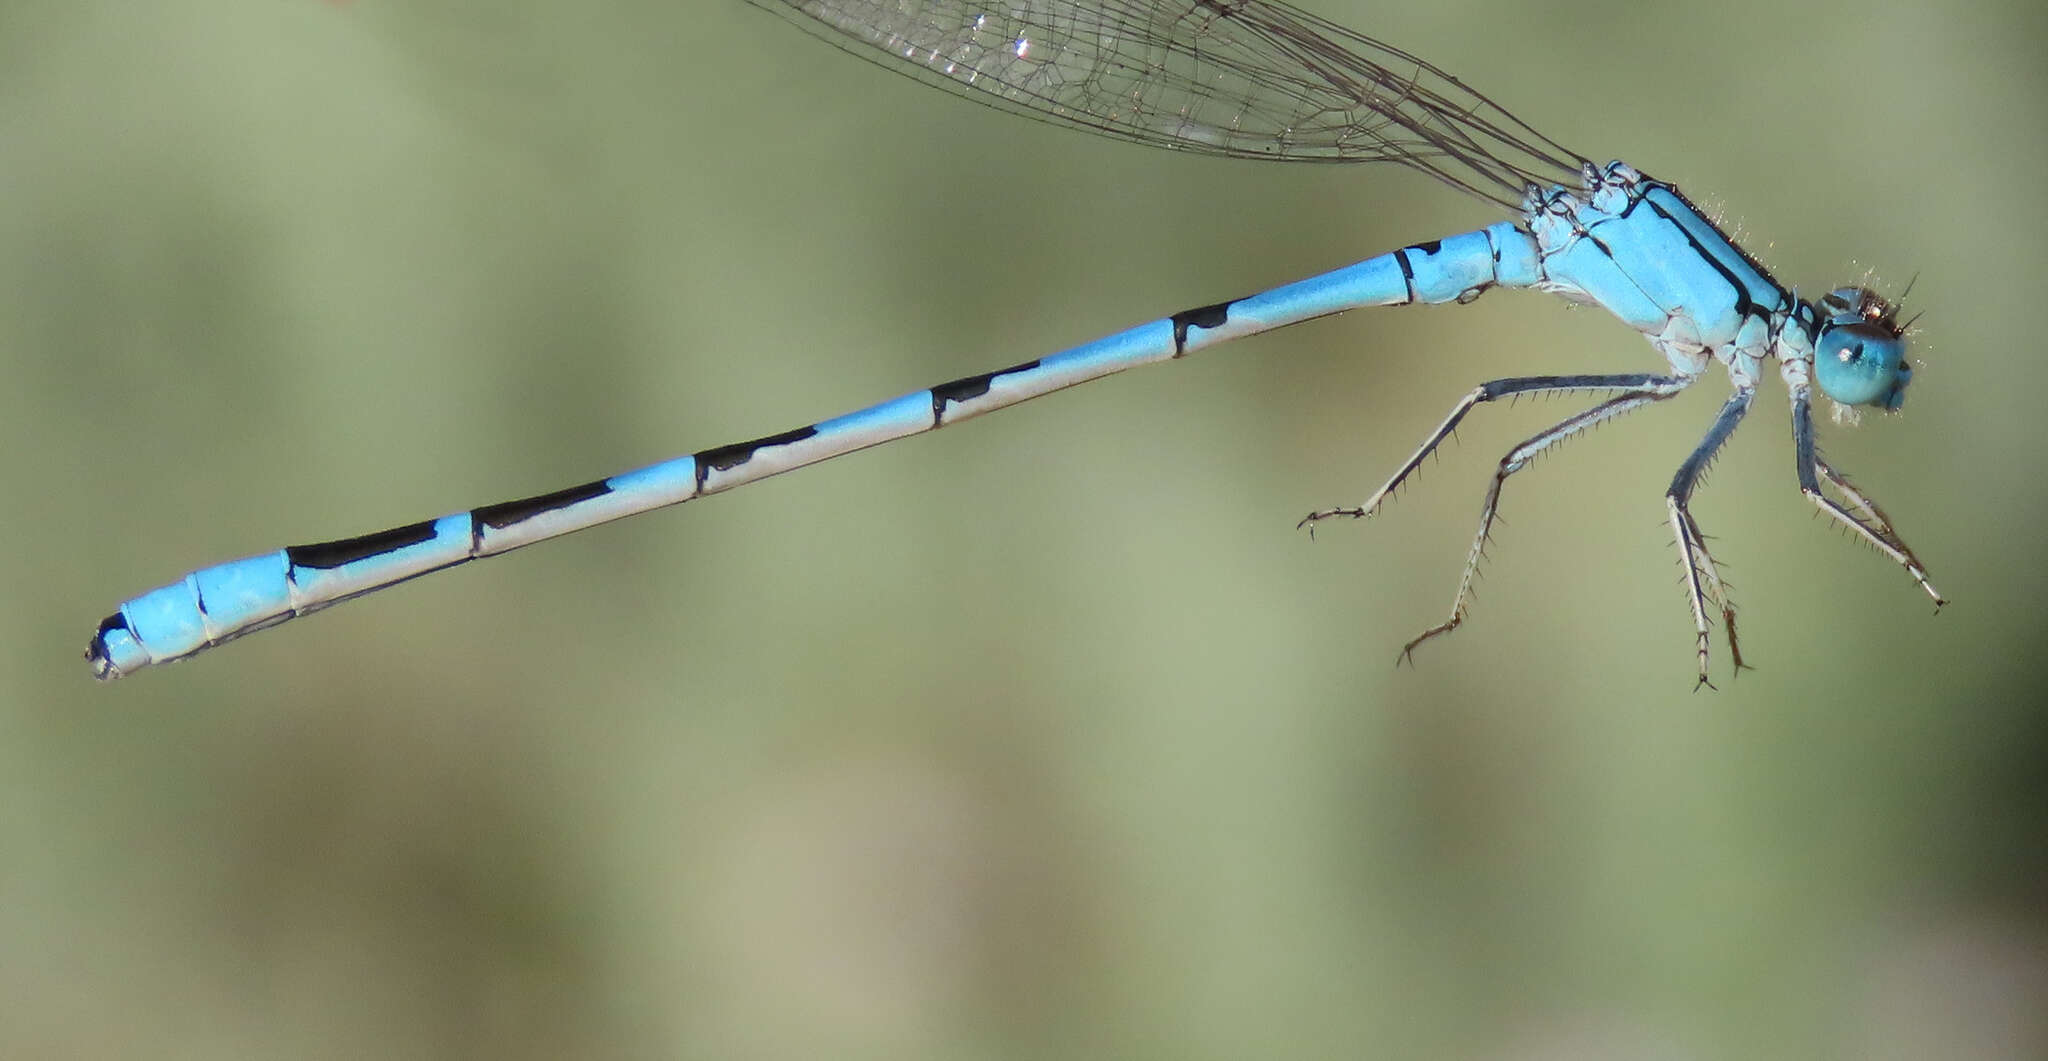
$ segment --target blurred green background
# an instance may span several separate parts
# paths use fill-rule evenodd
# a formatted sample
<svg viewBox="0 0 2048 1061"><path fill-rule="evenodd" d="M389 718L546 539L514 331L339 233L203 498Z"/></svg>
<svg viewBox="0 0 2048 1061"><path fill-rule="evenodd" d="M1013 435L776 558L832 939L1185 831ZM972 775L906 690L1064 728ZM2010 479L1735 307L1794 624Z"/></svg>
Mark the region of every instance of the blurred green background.
<svg viewBox="0 0 2048 1061"><path fill-rule="evenodd" d="M1699 695L1660 491L1725 394L1723 378L1576 442L1514 482L1473 621L1396 670L1400 643L1442 617L1494 459L1567 406L1488 409L1383 519L1297 534L1301 512L1361 498L1474 381L1506 374L1650 368L1642 341L1603 315L1512 292L1463 308L1356 313L1100 383L952 430L429 579L108 687L78 657L92 626L120 600L204 562L401 523L767 433L1496 218L1485 207L1397 169L1257 166L1149 152L994 114L851 59L737 0L12 2L0 7L0 529L0 1053L10 1057L231 1056L1890 1058L2048 1057L2048 726L2043 722L2041 321L2048 19L2038 3L1668 3L1313 0L1315 10L1437 59L1566 144L1679 182L1801 290L1917 278L1919 374L1904 416L1824 431L1828 453L1888 508L1955 604L1939 617L1901 571L1817 521L1795 490L1776 377L1696 506L1735 585L1752 672Z"/></svg>

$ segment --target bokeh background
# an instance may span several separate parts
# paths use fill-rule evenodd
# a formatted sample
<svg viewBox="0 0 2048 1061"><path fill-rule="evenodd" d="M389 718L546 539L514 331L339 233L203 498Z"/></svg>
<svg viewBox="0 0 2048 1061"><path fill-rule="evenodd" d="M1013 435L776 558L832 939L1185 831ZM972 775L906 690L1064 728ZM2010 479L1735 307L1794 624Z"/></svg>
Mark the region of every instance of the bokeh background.
<svg viewBox="0 0 2048 1061"><path fill-rule="evenodd" d="M1487 208L1399 170L1239 164L1146 151L993 114L845 56L741 1L11 1L0 21L0 1054L12 1057L887 1057L2036 1058L2048 1055L2048 722L2044 722L2042 308L2048 17L2038 3L1313 1L1316 10L1437 59L1568 145L1680 182L1803 291L1874 276L1927 310L1906 414L1824 431L1828 453L1887 507L1955 603L1939 617L1902 572L1817 520L1795 490L1776 378L1696 506L1736 587L1752 671L1699 694L1660 492L1726 392L1722 380L1597 432L1515 481L1473 621L1396 670L1399 644L1442 616L1493 460L1566 406L1488 409L1383 519L1301 535L1301 512L1361 498L1474 381L1499 375L1648 368L1642 341L1603 316L1512 292L1463 308L1356 313L1102 382L961 427L416 583L111 687L92 682L79 650L115 603L200 563L412 521L798 425L922 385L1022 360L1134 323L1494 220Z"/></svg>

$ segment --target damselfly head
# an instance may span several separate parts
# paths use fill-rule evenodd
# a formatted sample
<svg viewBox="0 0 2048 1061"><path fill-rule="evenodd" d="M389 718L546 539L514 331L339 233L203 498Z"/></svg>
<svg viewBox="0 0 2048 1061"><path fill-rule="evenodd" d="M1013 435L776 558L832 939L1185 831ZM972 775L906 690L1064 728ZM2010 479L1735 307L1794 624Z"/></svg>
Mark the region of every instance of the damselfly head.
<svg viewBox="0 0 2048 1061"><path fill-rule="evenodd" d="M1822 391L1835 401L1850 406L1873 406L1888 412L1900 409L1913 369L1905 357L1905 329L1897 321L1898 306L1872 291L1855 286L1835 289L1816 303L1823 320L1815 340L1815 379Z"/></svg>

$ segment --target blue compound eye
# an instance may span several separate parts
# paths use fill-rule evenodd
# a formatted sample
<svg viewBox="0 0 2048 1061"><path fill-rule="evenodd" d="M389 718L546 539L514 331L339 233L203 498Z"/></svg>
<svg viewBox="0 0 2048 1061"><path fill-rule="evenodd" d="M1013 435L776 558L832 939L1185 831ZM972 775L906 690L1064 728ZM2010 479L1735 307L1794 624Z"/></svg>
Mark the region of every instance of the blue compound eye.
<svg viewBox="0 0 2048 1061"><path fill-rule="evenodd" d="M1844 287L1832 291L1815 305L1825 319L1815 339L1814 380L1828 397L1847 406L1870 405L1892 412L1901 407L1913 370L1905 358L1905 329L1896 322L1897 306L1876 293L1862 287Z"/></svg>
<svg viewBox="0 0 2048 1061"><path fill-rule="evenodd" d="M1869 405L1892 411L1900 408L1913 371L1905 359L1905 339L1881 324L1860 321L1852 324L1826 326L1817 340L1815 350L1815 379L1821 390L1836 401L1846 405Z"/></svg>

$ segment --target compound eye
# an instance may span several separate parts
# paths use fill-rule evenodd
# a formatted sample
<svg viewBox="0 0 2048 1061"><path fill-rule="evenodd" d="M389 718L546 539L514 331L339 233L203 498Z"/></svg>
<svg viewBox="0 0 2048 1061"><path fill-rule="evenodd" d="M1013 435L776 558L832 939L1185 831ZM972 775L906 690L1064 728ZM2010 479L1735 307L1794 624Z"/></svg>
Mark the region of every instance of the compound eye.
<svg viewBox="0 0 2048 1061"><path fill-rule="evenodd" d="M1825 394L1844 405L1869 405L1890 411L1900 408L1912 371L1905 359L1905 339L1880 323L1858 321L1854 323L1832 324L1824 328L1815 345L1815 380Z"/></svg>

